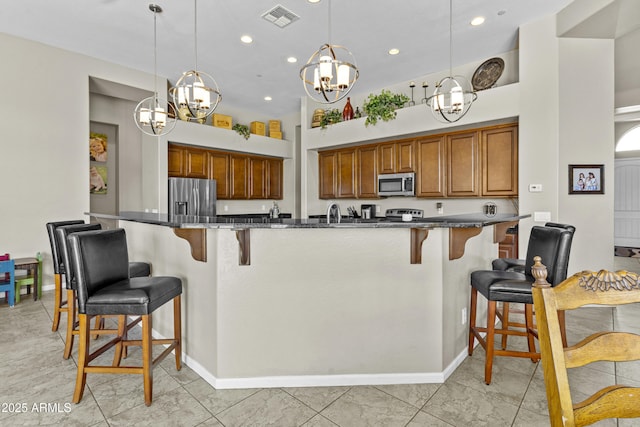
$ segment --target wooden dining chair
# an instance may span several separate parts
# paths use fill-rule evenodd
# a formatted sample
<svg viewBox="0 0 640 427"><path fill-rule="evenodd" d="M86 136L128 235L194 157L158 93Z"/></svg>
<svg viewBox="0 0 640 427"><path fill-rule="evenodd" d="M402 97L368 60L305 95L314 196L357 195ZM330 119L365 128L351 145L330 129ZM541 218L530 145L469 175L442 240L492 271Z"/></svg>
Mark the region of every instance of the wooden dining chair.
<svg viewBox="0 0 640 427"><path fill-rule="evenodd" d="M582 402L573 403L569 385L567 369L580 367L596 361L608 361L619 362L640 360L640 335L631 333L615 331L596 332L574 345L563 348L558 315L558 310L573 310L588 305L600 305L613 306L640 302L640 278L637 274L625 271L612 272L604 270L598 272L586 271L576 274L552 288L546 279L547 272L539 257L535 257L532 274L536 279L533 286L533 295L550 420L552 427L561 426L569 427L589 425L607 418L631 418L640 417L640 388L616 384L601 389Z"/></svg>

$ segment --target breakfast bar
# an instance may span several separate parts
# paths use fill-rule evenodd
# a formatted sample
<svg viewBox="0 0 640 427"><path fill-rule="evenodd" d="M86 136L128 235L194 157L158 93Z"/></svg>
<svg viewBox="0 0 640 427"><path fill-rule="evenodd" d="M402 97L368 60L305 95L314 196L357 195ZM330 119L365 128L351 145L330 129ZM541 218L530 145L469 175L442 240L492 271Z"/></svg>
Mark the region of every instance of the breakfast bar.
<svg viewBox="0 0 640 427"><path fill-rule="evenodd" d="M345 219L339 223L328 223L323 219L273 219L243 220L239 218L169 218L164 214L129 213L114 216L90 214L93 220L118 220L116 225L126 230L130 257L152 262L154 275L173 275L183 279L183 350L187 364L216 388L227 388L443 382L466 356L469 273L474 270L490 268L490 261L498 255L498 243L508 228L527 216L504 214L489 218L481 214L455 215L399 221ZM171 327L171 312L160 309L154 316L154 334L167 336ZM191 255L199 245L205 255L203 260Z"/></svg>

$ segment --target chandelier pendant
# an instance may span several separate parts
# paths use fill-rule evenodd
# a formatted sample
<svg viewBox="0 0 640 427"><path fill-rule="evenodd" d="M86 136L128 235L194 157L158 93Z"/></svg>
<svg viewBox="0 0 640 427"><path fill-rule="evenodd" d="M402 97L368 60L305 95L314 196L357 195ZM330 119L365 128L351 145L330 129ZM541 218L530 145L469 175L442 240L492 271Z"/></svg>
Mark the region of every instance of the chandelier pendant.
<svg viewBox="0 0 640 427"><path fill-rule="evenodd" d="M326 104L331 104L339 101L346 97L359 77L359 73L354 56L345 46L331 44L331 0L328 0L328 7L329 42L324 44L315 52L311 56L307 62L300 70L300 75L305 91L310 98L319 103Z"/></svg>
<svg viewBox="0 0 640 427"><path fill-rule="evenodd" d="M195 69L184 72L174 87L169 90L174 103L178 109L178 116L181 120L188 121L196 121L200 123L204 123L207 117L211 115L221 101L222 97L220 90L215 79L208 74L198 70L198 66L197 19L198 15L197 8L197 0L194 0L194 47Z"/></svg>
<svg viewBox="0 0 640 427"><path fill-rule="evenodd" d="M457 121L464 117L469 110L472 104L477 98L477 94L473 89L469 81L464 76L454 76L452 72L452 14L452 4L453 0L449 0L450 6L449 38L450 48L450 72L449 76L444 78L437 83L433 95L425 100L430 108L433 115L437 120L446 123L452 123Z"/></svg>
<svg viewBox="0 0 640 427"><path fill-rule="evenodd" d="M355 63L355 59L349 50L342 46L338 45L324 44L310 57L306 65L301 68L300 72L300 76L304 83L306 93L313 99L321 103L334 103L344 98L349 92L360 75Z"/></svg>
<svg viewBox="0 0 640 427"><path fill-rule="evenodd" d="M153 136L160 136L165 135L172 131L176 123L176 112L173 106L168 103L166 99L158 95L157 86L157 28L156 15L162 12L162 8L158 5L154 4L149 4L149 9L154 13L154 94L150 97L143 99L136 107L133 114L136 125L143 133Z"/></svg>

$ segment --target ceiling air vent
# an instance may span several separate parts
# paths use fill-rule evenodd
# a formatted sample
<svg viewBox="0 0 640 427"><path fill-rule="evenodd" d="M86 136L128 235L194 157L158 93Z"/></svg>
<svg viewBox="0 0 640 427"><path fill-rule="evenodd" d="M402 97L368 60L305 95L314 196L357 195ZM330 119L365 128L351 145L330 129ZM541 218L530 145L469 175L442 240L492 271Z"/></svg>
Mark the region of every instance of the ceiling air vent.
<svg viewBox="0 0 640 427"><path fill-rule="evenodd" d="M299 16L279 4L274 7L262 15L262 18L274 24L280 28L283 28L295 21L299 19Z"/></svg>

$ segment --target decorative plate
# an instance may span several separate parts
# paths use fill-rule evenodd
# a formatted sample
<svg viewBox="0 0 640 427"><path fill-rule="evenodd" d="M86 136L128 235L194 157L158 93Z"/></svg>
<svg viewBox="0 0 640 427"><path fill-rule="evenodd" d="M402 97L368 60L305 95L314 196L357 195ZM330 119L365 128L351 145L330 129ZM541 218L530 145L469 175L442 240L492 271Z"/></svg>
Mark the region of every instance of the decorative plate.
<svg viewBox="0 0 640 427"><path fill-rule="evenodd" d="M488 89L494 85L500 77L504 69L504 60L500 58L496 57L488 60L481 64L476 70L473 75L472 80L473 89L477 91Z"/></svg>

